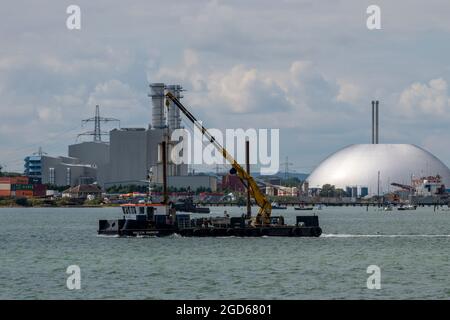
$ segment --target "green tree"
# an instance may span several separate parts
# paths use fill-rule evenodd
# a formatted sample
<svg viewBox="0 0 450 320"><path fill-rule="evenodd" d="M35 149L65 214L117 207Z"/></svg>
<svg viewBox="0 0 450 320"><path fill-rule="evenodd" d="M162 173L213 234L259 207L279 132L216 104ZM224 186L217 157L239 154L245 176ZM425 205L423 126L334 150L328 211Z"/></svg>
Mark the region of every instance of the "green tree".
<svg viewBox="0 0 450 320"><path fill-rule="evenodd" d="M324 185L323 185L321 190L319 194L319 196L324 197L335 197L336 195L336 189L334 185L326 184Z"/></svg>

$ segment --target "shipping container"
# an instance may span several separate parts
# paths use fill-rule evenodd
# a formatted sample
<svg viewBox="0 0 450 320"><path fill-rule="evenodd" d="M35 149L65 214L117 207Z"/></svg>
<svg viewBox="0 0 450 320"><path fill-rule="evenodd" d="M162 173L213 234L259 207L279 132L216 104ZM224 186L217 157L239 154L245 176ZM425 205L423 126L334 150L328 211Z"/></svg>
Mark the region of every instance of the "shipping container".
<svg viewBox="0 0 450 320"><path fill-rule="evenodd" d="M19 176L17 177L13 177L12 179L12 183L17 184L26 184L30 183L27 181L29 180L28 177L24 176Z"/></svg>
<svg viewBox="0 0 450 320"><path fill-rule="evenodd" d="M31 190L16 190L15 193L15 197L33 197L33 191Z"/></svg>
<svg viewBox="0 0 450 320"><path fill-rule="evenodd" d="M9 177L0 177L0 183L5 184L11 184L11 178Z"/></svg>
<svg viewBox="0 0 450 320"><path fill-rule="evenodd" d="M0 197L10 197L11 195L11 191L9 190L0 190Z"/></svg>
<svg viewBox="0 0 450 320"><path fill-rule="evenodd" d="M47 186L45 185L40 184L36 184L34 185L33 186L33 196L36 197L44 197L46 196Z"/></svg>
<svg viewBox="0 0 450 320"><path fill-rule="evenodd" d="M0 183L18 184L28 184L28 177L22 176L18 176L16 177L0 177Z"/></svg>
<svg viewBox="0 0 450 320"><path fill-rule="evenodd" d="M33 185L29 184L12 184L11 186L11 190L33 190Z"/></svg>
<svg viewBox="0 0 450 320"><path fill-rule="evenodd" d="M0 190L9 190L7 191L11 190L11 184L5 183L0 183Z"/></svg>

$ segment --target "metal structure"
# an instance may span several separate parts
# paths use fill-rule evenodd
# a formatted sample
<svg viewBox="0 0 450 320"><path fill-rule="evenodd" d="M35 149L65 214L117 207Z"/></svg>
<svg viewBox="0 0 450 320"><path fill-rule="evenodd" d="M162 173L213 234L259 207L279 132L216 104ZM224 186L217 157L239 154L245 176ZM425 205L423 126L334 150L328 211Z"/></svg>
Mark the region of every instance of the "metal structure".
<svg viewBox="0 0 450 320"><path fill-rule="evenodd" d="M119 122L119 128L120 126L120 120L118 119L113 118L101 117L100 114L99 105L96 105L95 115L94 117L83 120L82 121L82 125L83 125L89 122L94 122L94 130L78 134L77 138L81 136L89 135L94 137L93 140L95 142L100 142L102 141L101 136L103 135L107 135L110 133L106 132L102 132L101 129L101 123L114 122Z"/></svg>
<svg viewBox="0 0 450 320"><path fill-rule="evenodd" d="M372 144L378 144L379 142L379 102L378 100L376 101L372 101Z"/></svg>
<svg viewBox="0 0 450 320"><path fill-rule="evenodd" d="M254 179L228 152L209 132L204 126L200 124L196 118L191 114L171 92L166 92L166 106L170 105L171 100L180 110L202 133L208 140L222 155L232 166L230 173L235 174L238 176L247 189L249 189L256 203L260 207L254 223L256 225L267 225L271 224L270 218L272 209L270 201L266 197L261 191Z"/></svg>
<svg viewBox="0 0 450 320"><path fill-rule="evenodd" d="M284 176L285 180L287 180L289 176L289 167L290 165L294 165L294 164L290 162L289 163L288 156L286 156L285 161L286 162L280 164L283 165L285 169Z"/></svg>
<svg viewBox="0 0 450 320"><path fill-rule="evenodd" d="M48 154L42 150L42 147L39 147L38 151L33 153L33 155L41 156L46 155Z"/></svg>
<svg viewBox="0 0 450 320"><path fill-rule="evenodd" d="M168 126L170 130L180 129L181 125L181 121L180 110L171 102L168 109ZM181 85L167 85L166 88L166 92L170 92L179 100L184 97L180 94L184 90Z"/></svg>
<svg viewBox="0 0 450 320"><path fill-rule="evenodd" d="M166 123L166 119L164 109L164 97L165 83L151 83L150 86L151 92L149 96L152 100L152 124L153 128L160 129L167 127Z"/></svg>

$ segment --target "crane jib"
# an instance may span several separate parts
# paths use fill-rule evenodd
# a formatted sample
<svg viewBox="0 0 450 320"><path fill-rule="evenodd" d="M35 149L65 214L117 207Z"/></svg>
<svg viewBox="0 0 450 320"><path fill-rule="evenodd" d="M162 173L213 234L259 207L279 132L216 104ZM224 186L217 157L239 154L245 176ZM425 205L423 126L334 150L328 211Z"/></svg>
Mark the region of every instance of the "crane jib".
<svg viewBox="0 0 450 320"><path fill-rule="evenodd" d="M202 134L206 136L211 143L221 152L224 158L228 160L237 173L239 178L247 189L249 189L251 194L260 208L256 218L259 224L270 224L271 209L272 209L271 205L267 198L261 191L252 176L242 168L232 156L227 151L208 131L181 103L172 93L168 92L165 96L169 99L184 113L193 124L201 130ZM166 101L166 106L169 106L169 100Z"/></svg>

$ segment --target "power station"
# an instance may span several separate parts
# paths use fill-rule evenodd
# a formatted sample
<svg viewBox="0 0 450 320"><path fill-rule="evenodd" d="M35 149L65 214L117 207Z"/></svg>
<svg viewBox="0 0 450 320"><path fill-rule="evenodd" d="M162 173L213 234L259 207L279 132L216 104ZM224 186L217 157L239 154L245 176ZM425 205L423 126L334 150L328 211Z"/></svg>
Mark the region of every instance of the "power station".
<svg viewBox="0 0 450 320"><path fill-rule="evenodd" d="M356 194L358 189L361 194L367 193L372 196L386 193L390 191L396 190L395 185L411 186L417 179L428 181L436 177L446 188L450 187L450 169L431 153L417 146L410 144L379 144L379 101L372 101L372 144L356 144L345 147L329 156L316 167L307 179L308 189L319 189L327 183L343 190L353 190L351 194Z"/></svg>
<svg viewBox="0 0 450 320"><path fill-rule="evenodd" d="M151 112L152 116L151 123L147 127L127 128L116 128L107 133L101 130L100 124L104 122L119 122L116 118L100 117L100 109L97 104L94 117L82 121L82 123L94 122L94 130L85 132L77 136L93 136L93 140L69 145L68 150L68 157L32 156L26 158L25 165L25 174L42 179L42 183L50 183L58 185L73 185L95 181L100 185L106 188L115 185L144 184L149 170L153 171L153 182L162 184L162 161L159 150L162 141L168 141L170 151L171 145L170 138L172 131L181 128L181 118L179 110L170 101L169 108L165 108L165 93L170 92L179 99L183 98L182 94L183 90L182 85L167 85L163 83L150 83ZM167 167L167 172L170 185L178 188L197 187L204 187L215 191L217 187L217 178L212 176L198 176L188 175L188 164L174 164L169 160ZM109 142L101 140L104 134L109 134Z"/></svg>

